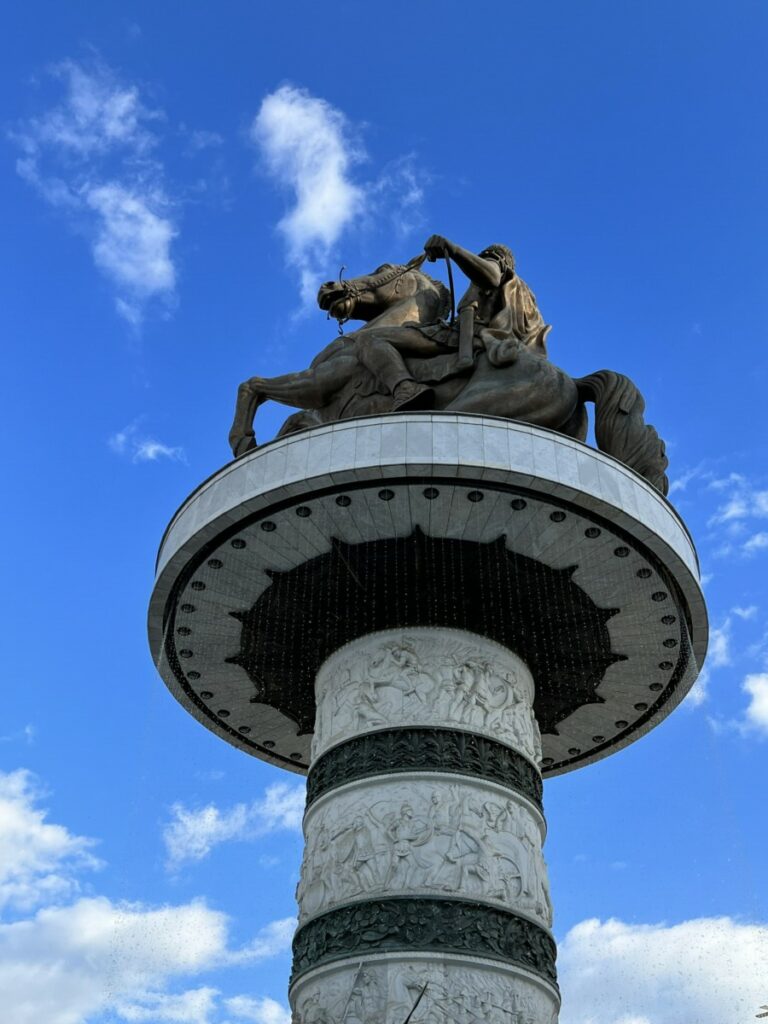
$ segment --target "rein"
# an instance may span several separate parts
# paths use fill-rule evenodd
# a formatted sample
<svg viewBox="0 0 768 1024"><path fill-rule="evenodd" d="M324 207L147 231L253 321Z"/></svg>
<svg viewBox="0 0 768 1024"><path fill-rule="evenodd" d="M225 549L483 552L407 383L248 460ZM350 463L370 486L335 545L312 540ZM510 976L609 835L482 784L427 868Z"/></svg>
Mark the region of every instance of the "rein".
<svg viewBox="0 0 768 1024"><path fill-rule="evenodd" d="M419 270L426 259L426 253L420 253L405 264L398 267L388 274L373 279L371 286L379 288L398 280L412 271ZM452 268L450 257L446 253L444 257L446 261L450 291L451 307L450 321L451 327L455 320L455 295ZM361 290L351 282L342 280L341 275L346 268L342 267L339 273L339 282L344 285L345 298L356 300L360 297ZM343 325L351 320L351 315L343 318L338 318L338 325L339 337L344 335ZM330 311L326 319L331 319Z"/></svg>

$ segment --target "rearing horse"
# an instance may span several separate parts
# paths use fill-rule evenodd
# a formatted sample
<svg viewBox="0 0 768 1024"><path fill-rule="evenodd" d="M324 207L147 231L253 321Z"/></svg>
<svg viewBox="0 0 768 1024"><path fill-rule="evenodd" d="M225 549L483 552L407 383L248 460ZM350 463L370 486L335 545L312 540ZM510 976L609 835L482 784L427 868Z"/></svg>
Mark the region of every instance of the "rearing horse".
<svg viewBox="0 0 768 1024"><path fill-rule="evenodd" d="M256 447L253 423L257 407L269 399L301 409L287 418L279 435L344 418L393 411L393 396L385 393L359 359L363 347L375 341L397 340L400 350L419 352L424 338L416 325L434 324L447 316L451 302L446 288L421 270L422 255L404 265L384 264L368 275L323 284L317 297L320 307L341 324L351 319L364 320L364 326L329 343L305 371L270 378L252 377L240 385L229 441L236 457ZM595 436L600 449L629 465L665 494L667 488L665 447L654 429L643 421L644 401L634 384L622 375L606 370L575 380L549 361L543 341L529 346L512 337L496 344L492 361L488 350L477 350L472 368L445 373L445 361L454 358L446 347L446 355L429 357L405 356L406 365L434 390L434 410L488 414L550 428L582 441L587 437L586 401L595 402ZM429 373L442 361L442 372Z"/></svg>

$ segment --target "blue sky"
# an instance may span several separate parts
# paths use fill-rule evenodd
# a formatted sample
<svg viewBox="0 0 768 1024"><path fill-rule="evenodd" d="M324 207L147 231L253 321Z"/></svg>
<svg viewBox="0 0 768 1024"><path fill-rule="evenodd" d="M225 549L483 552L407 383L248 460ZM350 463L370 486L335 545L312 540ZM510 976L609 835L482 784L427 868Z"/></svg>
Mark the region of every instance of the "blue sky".
<svg viewBox="0 0 768 1024"><path fill-rule="evenodd" d="M646 395L649 418L668 442L672 494L699 545L713 630L710 656L696 693L657 731L616 757L547 784L548 842L564 998L563 1024L738 1024L768 1002L768 871L764 781L768 767L768 484L763 418L768 377L765 165L768 12L761 2L596 2L316 4L59 4L30 1L5 10L0 45L1 308L5 471L3 606L6 705L0 733L0 979L14 1023L284 1024L302 792L295 779L227 747L185 714L166 692L148 656L144 625L155 552L166 521L188 492L229 459L226 438L238 381L302 367L334 334L306 297L344 262L352 274L413 256L433 230L471 247L507 242L552 328L550 357L576 376L607 366L632 376ZM259 437L272 437L286 411L268 406L259 412Z"/></svg>

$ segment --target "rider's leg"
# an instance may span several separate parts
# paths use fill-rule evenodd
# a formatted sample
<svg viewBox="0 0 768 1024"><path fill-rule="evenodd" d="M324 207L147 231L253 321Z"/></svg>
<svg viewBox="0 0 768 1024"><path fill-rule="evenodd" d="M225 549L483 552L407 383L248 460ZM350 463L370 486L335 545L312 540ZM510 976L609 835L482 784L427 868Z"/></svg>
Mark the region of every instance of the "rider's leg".
<svg viewBox="0 0 768 1024"><path fill-rule="evenodd" d="M367 368L394 398L394 409L406 409L431 408L434 403L434 393L431 388L414 380L404 361L401 351L411 354L416 354L412 349L418 346L419 331L408 331L397 343L393 343L391 330L381 336L375 331L361 330L355 339L355 352L360 363Z"/></svg>

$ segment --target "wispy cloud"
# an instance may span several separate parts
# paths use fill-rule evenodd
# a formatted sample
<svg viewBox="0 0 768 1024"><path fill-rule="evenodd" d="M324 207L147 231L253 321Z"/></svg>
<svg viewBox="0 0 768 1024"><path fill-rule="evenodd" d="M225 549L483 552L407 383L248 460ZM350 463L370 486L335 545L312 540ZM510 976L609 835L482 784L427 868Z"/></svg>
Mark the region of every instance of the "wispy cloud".
<svg viewBox="0 0 768 1024"><path fill-rule="evenodd" d="M21 729L11 733L0 736L0 743L9 743L22 741L28 744L34 743L37 734L37 730L33 724L28 723Z"/></svg>
<svg viewBox="0 0 768 1024"><path fill-rule="evenodd" d="M347 226L364 212L365 190L351 179L351 168L364 158L363 150L354 138L345 115L326 101L296 87L285 85L264 99L252 125L251 136L261 151L268 171L281 186L293 193L293 206L279 222L278 229L285 239L289 261L300 272L302 298L308 305L314 298L319 267L326 263L331 249Z"/></svg>
<svg viewBox="0 0 768 1024"><path fill-rule="evenodd" d="M762 550L768 549L768 532L763 531L759 531L747 539L742 545L742 550L744 554L748 556L753 555Z"/></svg>
<svg viewBox="0 0 768 1024"><path fill-rule="evenodd" d="M293 785L278 782L268 788L263 798L250 804L237 804L227 809L221 809L212 803L200 808L191 809L178 802L171 807L171 818L164 828L163 839L166 847L168 868L175 872L182 864L204 860L214 847L229 841L249 841L268 833L280 830L299 831L304 808L305 790L303 784Z"/></svg>
<svg viewBox="0 0 768 1024"><path fill-rule="evenodd" d="M127 458L134 463L155 462L164 459L174 461L186 462L186 456L183 447L168 445L154 438L145 435L140 431L137 421L110 436L107 442L110 449L116 454Z"/></svg>
<svg viewBox="0 0 768 1024"><path fill-rule="evenodd" d="M137 86L123 83L113 71L100 62L88 67L66 60L53 68L51 73L65 95L42 114L19 125L11 135L21 151L16 170L50 204L66 214L75 228L89 239L96 266L114 286L116 310L133 326L139 326L150 301L161 300L167 307L174 299L177 274L170 247L177 232L163 167L156 154L158 139L155 129L164 117L142 104Z"/></svg>
<svg viewBox="0 0 768 1024"><path fill-rule="evenodd" d="M375 211L388 217L398 234L406 234L421 223L420 211L427 176L420 171L412 157L406 156L384 168L378 179L366 182L355 179L355 169L368 158L356 132L343 112L325 100L293 85L285 85L265 97L251 127L251 139L258 147L267 171L279 186L292 195L292 205L277 225L286 245L288 262L299 272L301 297L306 307L313 303L319 281L342 234L353 224L362 222Z"/></svg>

